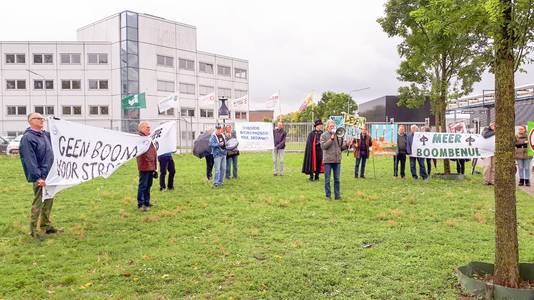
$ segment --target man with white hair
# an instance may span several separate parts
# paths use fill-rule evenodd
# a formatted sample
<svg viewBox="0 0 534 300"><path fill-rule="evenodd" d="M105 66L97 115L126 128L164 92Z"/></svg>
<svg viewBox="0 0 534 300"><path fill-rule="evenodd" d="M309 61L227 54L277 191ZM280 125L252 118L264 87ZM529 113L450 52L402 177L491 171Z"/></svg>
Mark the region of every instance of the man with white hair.
<svg viewBox="0 0 534 300"><path fill-rule="evenodd" d="M334 188L335 200L341 200L340 189L340 172L341 152L347 149L348 145L336 135L336 127L333 120L328 120L326 124L326 131L321 135L320 140L321 147L323 151L323 157L325 176L325 187L326 201L331 200L330 181L330 173L333 172L334 176Z"/></svg>
<svg viewBox="0 0 534 300"><path fill-rule="evenodd" d="M52 166L54 160L50 137L50 134L44 130L45 117L38 113L31 113L28 117L29 126L26 130L20 142L20 157L27 181L32 183L34 195L31 211L30 230L30 235L39 241L45 239L40 233L51 234L62 231L62 229L54 228L51 224L50 216L53 203L53 199L42 200L42 188L46 185L45 180Z"/></svg>
<svg viewBox="0 0 534 300"><path fill-rule="evenodd" d="M406 147L407 153L410 157L410 169L413 179L418 179L418 177L416 167L416 161L419 166L419 174L422 179L425 180L429 177L428 176L426 172L424 162L424 158L412 156L412 149L414 134L419 130L418 126L414 124L410 128L411 132L407 135L406 142Z"/></svg>
<svg viewBox="0 0 534 300"><path fill-rule="evenodd" d="M158 178L157 169L157 163L158 159L157 152L154 145L150 143L149 149L143 154L137 157L137 162L139 174L138 193L137 192L138 209L145 211L149 211L151 206L150 197L150 191L154 178ZM149 136L151 131L149 123L145 121L139 122L138 128L139 134L143 136Z"/></svg>

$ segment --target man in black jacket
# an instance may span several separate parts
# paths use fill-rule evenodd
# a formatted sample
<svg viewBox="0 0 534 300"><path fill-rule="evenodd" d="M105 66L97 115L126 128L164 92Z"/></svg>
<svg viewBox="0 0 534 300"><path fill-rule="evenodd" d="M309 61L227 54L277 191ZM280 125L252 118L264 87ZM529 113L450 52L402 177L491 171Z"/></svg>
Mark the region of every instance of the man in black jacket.
<svg viewBox="0 0 534 300"><path fill-rule="evenodd" d="M405 125L399 125L397 139L397 148L396 155L394 159L394 176L397 177L398 175L398 167L400 162L400 174L401 178L405 177L406 156L407 154L407 136L405 132Z"/></svg>
<svg viewBox="0 0 534 300"><path fill-rule="evenodd" d="M42 200L43 187L46 185L45 180L53 164L53 152L49 133L43 130L45 119L40 113L31 113L28 117L29 128L27 128L20 142L20 156L25 175L28 182L32 182L34 195L31 211L30 230L30 235L40 241L44 239L40 232L47 234L52 234L62 230L54 228L51 224L50 216L53 203L53 199Z"/></svg>
<svg viewBox="0 0 534 300"><path fill-rule="evenodd" d="M274 176L283 176L283 171L284 161L283 163L285 145L287 133L284 129L284 125L283 122L278 122L277 127L273 130L274 144L273 154L274 170Z"/></svg>

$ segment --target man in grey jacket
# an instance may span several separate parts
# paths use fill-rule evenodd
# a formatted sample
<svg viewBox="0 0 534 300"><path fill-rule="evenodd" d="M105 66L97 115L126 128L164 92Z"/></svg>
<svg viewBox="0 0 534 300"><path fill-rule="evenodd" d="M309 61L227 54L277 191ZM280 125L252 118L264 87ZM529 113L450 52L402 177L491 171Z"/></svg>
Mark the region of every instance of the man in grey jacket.
<svg viewBox="0 0 534 300"><path fill-rule="evenodd" d="M341 152L349 147L347 143L346 143L336 135L336 129L334 121L328 120L326 124L326 131L321 136L320 140L321 148L323 151L323 159L325 175L325 188L326 200L331 200L330 179L330 173L333 172L334 176L334 188L335 200L341 200L340 191L340 180L339 182L340 172Z"/></svg>

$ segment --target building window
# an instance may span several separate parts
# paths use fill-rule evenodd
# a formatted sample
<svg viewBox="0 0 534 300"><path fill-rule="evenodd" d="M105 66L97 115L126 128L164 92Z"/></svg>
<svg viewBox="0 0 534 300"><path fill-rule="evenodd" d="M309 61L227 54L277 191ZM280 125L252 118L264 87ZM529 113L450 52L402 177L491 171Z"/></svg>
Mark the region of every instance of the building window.
<svg viewBox="0 0 534 300"><path fill-rule="evenodd" d="M11 90L25 90L26 88L26 81L24 80L6 80L6 89Z"/></svg>
<svg viewBox="0 0 534 300"><path fill-rule="evenodd" d="M237 112L236 110L235 115L235 119L239 119L246 120L247 118L247 112Z"/></svg>
<svg viewBox="0 0 534 300"><path fill-rule="evenodd" d="M6 60L6 64L24 64L25 62L25 54L6 54L5 56Z"/></svg>
<svg viewBox="0 0 534 300"><path fill-rule="evenodd" d="M37 90L47 89L48 90L52 90L54 89L54 85L53 80L34 80L34 89Z"/></svg>
<svg viewBox="0 0 534 300"><path fill-rule="evenodd" d="M65 115L81 115L81 110L82 112L81 106L63 106L62 109L62 114Z"/></svg>
<svg viewBox="0 0 534 300"><path fill-rule="evenodd" d="M108 64L108 54L106 53L89 53L88 56L88 64Z"/></svg>
<svg viewBox="0 0 534 300"><path fill-rule="evenodd" d="M207 118L213 118L214 114L214 110L212 109L200 109L200 117Z"/></svg>
<svg viewBox="0 0 534 300"><path fill-rule="evenodd" d="M247 79L247 70L243 69L235 68L235 78Z"/></svg>
<svg viewBox="0 0 534 300"><path fill-rule="evenodd" d="M222 76L231 77L231 67L228 66L218 65L218 75Z"/></svg>
<svg viewBox="0 0 534 300"><path fill-rule="evenodd" d="M205 63L203 62L199 62L199 72L211 74L215 73L214 72L213 64Z"/></svg>
<svg viewBox="0 0 534 300"><path fill-rule="evenodd" d="M61 83L62 89L67 90L77 90L81 89L81 80L62 80Z"/></svg>
<svg viewBox="0 0 534 300"><path fill-rule="evenodd" d="M229 99L231 98L231 89L229 88L218 88L218 97L225 97Z"/></svg>
<svg viewBox="0 0 534 300"><path fill-rule="evenodd" d="M109 113L109 107L107 106L89 106L89 114L92 115L108 115Z"/></svg>
<svg viewBox="0 0 534 300"><path fill-rule="evenodd" d="M89 79L89 89L92 90L107 90L108 88L108 80L103 80Z"/></svg>
<svg viewBox="0 0 534 300"><path fill-rule="evenodd" d="M236 90L238 89L234 90L235 96L235 98L240 98L247 95L248 93L248 91L246 90Z"/></svg>
<svg viewBox="0 0 534 300"><path fill-rule="evenodd" d="M39 113L43 115L54 115L54 106L34 106L34 112Z"/></svg>
<svg viewBox="0 0 534 300"><path fill-rule="evenodd" d="M162 66L169 67L173 67L174 65L174 58L169 56L159 55L157 55L157 65Z"/></svg>
<svg viewBox="0 0 534 300"><path fill-rule="evenodd" d="M81 62L81 57L79 53L61 53L60 56L60 60L61 64L80 64Z"/></svg>
<svg viewBox="0 0 534 300"><path fill-rule="evenodd" d="M163 112L159 112L159 109L158 112L159 115L163 115L174 116L174 108L171 108Z"/></svg>
<svg viewBox="0 0 534 300"><path fill-rule="evenodd" d="M175 92L175 82L173 81L168 81L158 80L157 83L157 89L158 91L171 92Z"/></svg>
<svg viewBox="0 0 534 300"><path fill-rule="evenodd" d="M194 108L190 108L184 107L182 108L180 113L182 117L195 117L195 110Z"/></svg>
<svg viewBox="0 0 534 300"><path fill-rule="evenodd" d="M199 85L199 94L202 96L207 95L213 92L214 91L214 87L212 86Z"/></svg>
<svg viewBox="0 0 534 300"><path fill-rule="evenodd" d="M27 114L26 110L26 106L7 106L7 115L15 116L16 115L25 115Z"/></svg>
<svg viewBox="0 0 534 300"><path fill-rule="evenodd" d="M195 93L195 86L194 84L184 83L180 83L179 85L180 89L180 93L183 94L187 94L194 95Z"/></svg>
<svg viewBox="0 0 534 300"><path fill-rule="evenodd" d="M195 69L194 64L195 64L194 60L184 59L180 58L179 61L179 69L189 70L194 71Z"/></svg>
<svg viewBox="0 0 534 300"><path fill-rule="evenodd" d="M53 62L53 54L33 54L33 63L36 64L52 64Z"/></svg>

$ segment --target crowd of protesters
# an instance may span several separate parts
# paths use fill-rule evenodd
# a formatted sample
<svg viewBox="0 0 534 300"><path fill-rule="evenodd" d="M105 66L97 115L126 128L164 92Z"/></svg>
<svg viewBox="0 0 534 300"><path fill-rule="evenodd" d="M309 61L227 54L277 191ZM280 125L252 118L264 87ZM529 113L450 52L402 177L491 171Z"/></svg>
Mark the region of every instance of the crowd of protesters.
<svg viewBox="0 0 534 300"><path fill-rule="evenodd" d="M302 172L309 176L309 181L319 181L321 172L325 175L324 186L326 200L331 200L331 188L330 181L332 176L334 183L334 200L340 200L340 176L342 151L351 149L355 158L354 177L365 179L366 162L372 152L373 140L364 125L356 138L344 140L343 132L339 133L333 120L328 120L324 132L322 120L316 120L313 125L313 129L308 135L304 153ZM53 163L53 153L49 133L44 130L45 117L38 113L33 113L28 116L29 126L22 137L20 145L20 156L27 181L33 183L34 194L30 217L30 235L39 240L43 240L43 234L51 234L61 232L61 228L52 227L50 217L53 199L42 200L42 193L47 175ZM226 179L238 179L238 161L239 153L235 130L229 125L216 124L215 129L208 131L208 147L201 156L206 159L206 178L212 180L215 188L221 187ZM176 170L172 153L165 153L158 156L155 147L151 144L147 152L137 157L137 163L139 174L137 198L137 207L143 211L148 211L152 205L150 192L153 180L159 178L159 188L161 192L173 190ZM430 132L430 127L420 128L416 125L411 125L409 134L404 125L399 125L396 140L396 150L394 155L393 176L404 178L407 158L409 158L410 172L413 179L428 180L432 170L432 164L436 168L436 159L415 157L412 152L412 147L415 133L420 130ZM530 186L531 158L528 152L528 143L527 128L521 125L516 136L515 155L519 176L519 186ZM287 135L283 122L278 122L273 132L273 176L284 176L284 155ZM495 172L495 157L488 157L484 170L484 184L493 185ZM139 123L138 130L141 136L150 136L150 124L144 121ZM490 138L495 135L495 121L482 131L483 138ZM458 174L465 174L465 159L456 159L456 169ZM160 173L158 174L158 160Z"/></svg>

